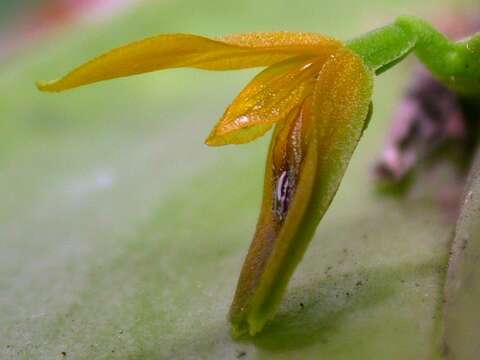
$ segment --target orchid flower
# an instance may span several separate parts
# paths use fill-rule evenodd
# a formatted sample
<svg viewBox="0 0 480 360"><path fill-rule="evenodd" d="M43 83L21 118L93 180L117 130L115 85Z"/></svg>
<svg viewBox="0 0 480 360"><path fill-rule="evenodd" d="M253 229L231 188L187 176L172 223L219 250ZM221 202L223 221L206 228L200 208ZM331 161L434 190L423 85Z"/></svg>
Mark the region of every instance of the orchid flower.
<svg viewBox="0 0 480 360"><path fill-rule="evenodd" d="M234 336L258 333L273 316L290 278L301 259L321 219L327 210L339 186L356 146L368 124L372 111L371 103L374 77L393 66L413 51L435 76L455 90L473 96L480 95L480 36L474 36L467 42L453 43L422 20L410 17L401 17L392 24L344 43L322 35L290 32L240 34L216 39L184 34L161 35L115 49L79 67L59 80L38 83L39 90L57 92L100 81L169 68L189 67L208 70L231 70L255 67L267 67L250 82L227 109L206 140L206 144L213 146L247 143L263 135L274 126L273 134L267 159L262 204L256 230L242 269L230 313Z"/></svg>

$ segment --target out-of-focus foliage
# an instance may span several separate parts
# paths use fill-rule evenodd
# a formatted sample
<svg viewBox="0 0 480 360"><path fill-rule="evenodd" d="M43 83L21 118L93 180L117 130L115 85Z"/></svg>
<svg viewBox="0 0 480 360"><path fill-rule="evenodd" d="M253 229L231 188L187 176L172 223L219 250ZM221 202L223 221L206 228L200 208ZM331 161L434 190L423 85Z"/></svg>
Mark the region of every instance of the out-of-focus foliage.
<svg viewBox="0 0 480 360"><path fill-rule="evenodd" d="M450 227L445 225L427 194L399 201L377 197L371 189L367 170L382 141L383 134L407 73L406 66L377 79L375 114L330 211L295 276L277 317L254 342L232 342L226 316L241 263L253 231L258 209L268 139L240 147L209 149L201 142L228 103L254 73L214 73L180 70L121 80L50 97L36 91L32 80L55 76L99 52L143 36L171 31L217 35L246 31L279 30L316 31L345 39L383 23L402 12L426 12L440 1L376 0L368 3L349 0L321 3L317 1L277 2L203 0L199 1L163 1L145 5L111 23L88 28L77 26L0 68L0 249L0 359L47 359L67 357L82 359L131 358L227 359L234 358L422 359L439 356L442 327L442 295Z"/></svg>
<svg viewBox="0 0 480 360"><path fill-rule="evenodd" d="M12 2L8 0L0 4L0 64L32 45L39 44L47 38L73 24L110 20L121 11L139 4L141 0L45 0Z"/></svg>

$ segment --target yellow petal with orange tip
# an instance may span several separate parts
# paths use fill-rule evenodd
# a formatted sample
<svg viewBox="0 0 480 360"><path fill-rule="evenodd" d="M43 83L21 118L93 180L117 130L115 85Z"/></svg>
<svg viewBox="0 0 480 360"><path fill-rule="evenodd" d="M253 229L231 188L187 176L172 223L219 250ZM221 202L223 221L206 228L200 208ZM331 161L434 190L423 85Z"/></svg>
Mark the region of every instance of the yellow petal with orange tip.
<svg viewBox="0 0 480 360"><path fill-rule="evenodd" d="M216 40L201 36L186 34L174 34L160 35L135 42L112 50L80 66L62 78L57 80L37 83L38 88L43 91L57 92L96 82L169 68L188 67L211 70L230 70L261 66L268 66L295 56L304 55L320 55L331 52L343 45L339 41L316 34L280 32L277 33L256 33L235 35Z"/></svg>
<svg viewBox="0 0 480 360"><path fill-rule="evenodd" d="M274 123L285 118L292 109L299 106L307 94L312 91L316 76L327 59L326 55L313 58L298 57L273 65L262 72L251 81L227 109L221 119L214 128L206 141L206 145L215 146L230 144L239 144L251 141L262 135L272 127Z"/></svg>
<svg viewBox="0 0 480 360"><path fill-rule="evenodd" d="M347 49L342 49L324 64L311 96L305 102L296 118L278 124L272 139L266 170L262 208L254 237L243 266L230 312L230 317L234 336L254 335L263 329L267 321L273 317L295 268L302 258L318 224L327 210L338 188L354 150L367 124L373 85L373 74L360 57ZM304 131L295 130L299 123Z"/></svg>

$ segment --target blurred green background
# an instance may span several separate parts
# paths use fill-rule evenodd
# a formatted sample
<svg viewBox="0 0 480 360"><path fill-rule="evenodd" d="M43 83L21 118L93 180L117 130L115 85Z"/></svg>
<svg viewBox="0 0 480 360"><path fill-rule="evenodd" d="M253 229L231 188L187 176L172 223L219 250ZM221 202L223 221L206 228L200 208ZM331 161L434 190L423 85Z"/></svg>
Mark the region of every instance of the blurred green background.
<svg viewBox="0 0 480 360"><path fill-rule="evenodd" d="M404 64L376 80L374 116L334 202L293 279L279 313L260 336L250 341L234 342L230 337L226 316L240 267L253 232L260 201L264 162L270 135L248 145L209 149L202 142L229 102L258 70L225 73L178 69L122 79L55 95L40 94L34 87L34 80L54 78L91 57L120 44L159 33L184 32L215 36L237 32L283 30L322 32L344 40L391 21L395 16L406 13L429 17L470 2L427 0L318 1L250 0L233 2L216 0L162 0L137 3L120 13L91 20L87 8L81 20L70 20L37 38L15 21L17 15L43 3L3 1L0 6L0 45L15 41L16 48L0 57L0 359L176 359L437 359L441 351L441 295L451 226L445 223L428 193L397 201L376 195L369 179L369 167L379 151L390 116L406 82L411 63Z"/></svg>

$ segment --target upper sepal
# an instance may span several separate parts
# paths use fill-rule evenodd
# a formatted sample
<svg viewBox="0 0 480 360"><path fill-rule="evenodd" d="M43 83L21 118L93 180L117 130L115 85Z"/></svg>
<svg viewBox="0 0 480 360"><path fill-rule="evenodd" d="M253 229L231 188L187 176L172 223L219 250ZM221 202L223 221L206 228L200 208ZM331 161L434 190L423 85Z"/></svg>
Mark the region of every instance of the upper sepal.
<svg viewBox="0 0 480 360"><path fill-rule="evenodd" d="M206 37L188 34L169 34L156 36L135 42L112 50L80 66L58 80L37 82L37 86L41 91L57 92L96 82L169 68L188 67L212 70L231 70L262 66L268 66L296 56L307 55L315 56L326 52L330 52L341 46L340 42L321 35L304 33L276 32L278 33L260 33L242 34L226 37L222 39L211 39Z"/></svg>

